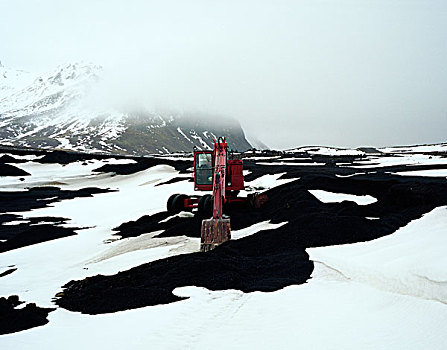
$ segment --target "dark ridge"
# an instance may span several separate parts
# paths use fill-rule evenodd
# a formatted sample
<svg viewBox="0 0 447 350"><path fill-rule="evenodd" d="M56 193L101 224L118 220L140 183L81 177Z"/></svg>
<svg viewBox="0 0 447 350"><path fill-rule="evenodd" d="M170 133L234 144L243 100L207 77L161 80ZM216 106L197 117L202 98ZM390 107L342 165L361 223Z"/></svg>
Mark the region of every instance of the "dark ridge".
<svg viewBox="0 0 447 350"><path fill-rule="evenodd" d="M62 190L57 187L38 187L32 188L27 191L10 191L0 192L0 213L13 212L21 212L44 207L51 203L67 199L72 199L78 197L90 197L95 194L111 192L112 190L108 189L90 188L84 188L76 191L68 190Z"/></svg>
<svg viewBox="0 0 447 350"><path fill-rule="evenodd" d="M46 153L48 153L48 151L41 149L27 147L21 146L16 146L0 145L0 153L9 153L15 155L22 155L20 156L27 155L42 155Z"/></svg>
<svg viewBox="0 0 447 350"><path fill-rule="evenodd" d="M185 181L193 182L193 179L191 178L180 177L176 177L167 181L156 184L155 186L159 186L166 185L178 182Z"/></svg>
<svg viewBox="0 0 447 350"><path fill-rule="evenodd" d="M7 226L1 226L0 231L0 235L1 239L8 239L4 242L0 242L0 253L11 250L39 243L69 236L76 234L76 230L80 230L82 228L69 228L58 226L53 223L31 224L28 223L24 224Z"/></svg>
<svg viewBox="0 0 447 350"><path fill-rule="evenodd" d="M119 159L133 159L133 157L125 156L116 154L108 154L88 153L76 151L52 150L41 149L37 148L21 147L0 145L0 153L9 153L15 155L28 155L45 156L38 159L34 159L33 162L41 163L45 164L49 163L68 164L72 162L81 161L93 160L97 159L98 160L114 158ZM22 160L16 160L16 162L22 162Z"/></svg>
<svg viewBox="0 0 447 350"><path fill-rule="evenodd" d="M24 308L16 309L18 305L25 303L20 301L18 295L14 295L7 298L3 297L0 297L0 335L13 333L29 329L47 324L49 322L47 318L49 313L55 310L55 308L41 308L32 303L27 304Z"/></svg>
<svg viewBox="0 0 447 350"><path fill-rule="evenodd" d="M16 271L18 269L16 268L12 268L10 269L9 269L5 271L2 273L0 273L0 277L3 277L8 275Z"/></svg>
<svg viewBox="0 0 447 350"><path fill-rule="evenodd" d="M5 232L7 230L2 230L2 225L4 229L7 226L34 225L39 223L46 222L54 224L60 224L65 223L70 219L59 217L33 217L25 219L22 216L14 214L2 214L0 217L0 239L6 239L1 237L1 232ZM14 221L24 221L16 225L9 225L7 224Z"/></svg>
<svg viewBox="0 0 447 350"><path fill-rule="evenodd" d="M172 166L181 173L185 173L187 169L191 167L191 162L184 160L175 160L156 158L133 158L138 163L132 164L107 164L93 170L95 172L102 172L104 173L111 172L115 173L119 175L126 175L133 174L137 172L145 170L152 167L156 165L164 164Z"/></svg>
<svg viewBox="0 0 447 350"><path fill-rule="evenodd" d="M373 147L359 147L358 150L364 152L368 154L381 154L384 152L379 151L377 148Z"/></svg>
<svg viewBox="0 0 447 350"><path fill-rule="evenodd" d="M157 236L159 237L164 237L179 236L179 232L188 237L200 237L200 230L202 218L198 216L189 217L187 218L176 216L164 222L159 222L168 218L171 214L167 212L162 212L151 215L145 215L135 221L130 221L122 224L112 231L117 231L116 235L120 235L123 238L135 237L145 233L148 233L156 231L163 230L165 231Z"/></svg>
<svg viewBox="0 0 447 350"><path fill-rule="evenodd" d="M5 223L7 223L13 221L21 220L22 218L23 217L18 215L12 214L2 214L4 215L0 215L0 227Z"/></svg>
<svg viewBox="0 0 447 350"><path fill-rule="evenodd" d="M36 162L45 164L46 163L50 163L67 164L78 161L82 161L98 159L99 160L113 158L124 159L127 157L116 155L116 156L97 154L92 154L77 152L57 150L45 153L44 157L39 159L33 160Z"/></svg>
<svg viewBox="0 0 447 350"><path fill-rule="evenodd" d="M272 150L268 149L262 150L258 150L254 148L253 148L249 150L243 153L242 152L243 159L247 159L253 157L261 157L259 156L265 157L282 156L286 156L287 154L282 151ZM295 154L300 158L304 157L308 157L306 152L299 152L301 153L296 152Z"/></svg>
<svg viewBox="0 0 447 350"><path fill-rule="evenodd" d="M21 169L9 164L0 163L0 176L28 176L31 175L27 172Z"/></svg>
<svg viewBox="0 0 447 350"><path fill-rule="evenodd" d="M27 160L21 159L17 159L9 155L6 154L0 157L0 163L22 163L27 162Z"/></svg>
<svg viewBox="0 0 447 350"><path fill-rule="evenodd" d="M163 229L162 226L166 228L167 224L159 224L159 220L160 221L164 220L171 215L167 212L161 212L156 214L143 216L137 220L124 223L117 227L112 230L116 232L123 237L135 237L145 233L153 232L154 231ZM128 235L125 234L128 233Z"/></svg>

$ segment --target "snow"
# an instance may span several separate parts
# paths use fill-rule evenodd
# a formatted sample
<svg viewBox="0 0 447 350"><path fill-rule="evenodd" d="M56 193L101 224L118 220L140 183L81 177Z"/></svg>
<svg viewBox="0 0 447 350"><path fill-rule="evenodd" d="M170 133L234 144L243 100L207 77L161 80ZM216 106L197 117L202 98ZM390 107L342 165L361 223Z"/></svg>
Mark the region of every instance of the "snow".
<svg viewBox="0 0 447 350"><path fill-rule="evenodd" d="M261 156L257 157L246 157L243 159L250 160L272 160L277 159L282 157L280 156Z"/></svg>
<svg viewBox="0 0 447 350"><path fill-rule="evenodd" d="M272 229L276 229L286 224L288 222L284 222L277 224L273 224L268 220L266 221L260 222L246 228L238 230L235 230L231 232L231 238L234 239L240 239L254 234L260 231Z"/></svg>
<svg viewBox="0 0 447 350"><path fill-rule="evenodd" d="M358 168L383 167L395 166L408 165L442 165L447 164L447 159L439 156L434 156L422 154L406 154L404 155L385 156L373 157L369 157L365 160L354 162L358 165L346 165L346 167L355 168L360 169Z"/></svg>
<svg viewBox="0 0 447 350"><path fill-rule="evenodd" d="M42 136L57 139L65 149L88 150L94 151L93 138L99 138L99 144L112 138L116 138L126 130L125 121L128 116L111 108L102 107L97 103L92 103L92 90L96 87L101 67L90 64L75 63L59 67L55 72L41 76L26 85L16 81L11 88L3 87L0 80L0 128L3 128L3 143L14 143L26 146L29 137L40 133ZM110 150L111 146L106 143L103 149ZM2 100L2 93L6 94ZM9 128L12 124L14 128ZM48 136L45 132L49 132Z"/></svg>
<svg viewBox="0 0 447 350"><path fill-rule="evenodd" d="M304 163L286 162L281 161L279 162L269 162L271 163L263 162L259 162L255 163L258 165L269 166L277 166L281 165L292 166L323 166L326 164L324 163L319 163L315 162L309 163Z"/></svg>
<svg viewBox="0 0 447 350"><path fill-rule="evenodd" d="M20 70L3 67L4 66L0 65L0 107L5 101L1 101L8 96L24 88L32 83L36 76L28 72Z"/></svg>
<svg viewBox="0 0 447 350"><path fill-rule="evenodd" d="M181 211L180 213L170 216L163 220L160 220L159 223L162 223L167 222L172 219L176 217L184 218L189 217L193 217L194 215L193 213L189 212Z"/></svg>
<svg viewBox="0 0 447 350"><path fill-rule="evenodd" d="M190 136L198 141L203 149L208 150L212 150L212 148L194 131L190 131Z"/></svg>
<svg viewBox="0 0 447 350"><path fill-rule="evenodd" d="M172 160L177 161L180 159L182 160L186 160L191 161L191 165L194 160L194 157L190 156L183 156L180 158L177 156L173 156L171 153L170 156L162 155L155 155L154 157L158 159L168 160ZM192 166L191 169L193 169Z"/></svg>
<svg viewBox="0 0 447 350"><path fill-rule="evenodd" d="M95 173L91 171L105 164L131 164L136 162L131 159L112 159L106 160L91 160L86 162L80 161L75 162L64 165L51 163L49 164L42 164L30 161L25 163L13 164L17 167L31 174L31 177L25 176L23 181L15 177L0 177L0 191L13 191L24 190L27 188L42 186L51 186L55 185L65 189L79 189L83 187L90 187L94 186L102 188L109 188L112 183L117 182L118 179L123 179L122 175L110 180L111 174Z"/></svg>
<svg viewBox="0 0 447 350"><path fill-rule="evenodd" d="M191 143L192 143L192 142L181 129L180 127L177 127L177 131L188 141Z"/></svg>
<svg viewBox="0 0 447 350"><path fill-rule="evenodd" d="M196 286L186 286L173 290L176 295L189 298L178 302L101 315L86 315L59 308L49 315L49 324L17 333L0 336L1 349L123 349L146 349L150 347L161 349L379 349L444 349L447 342L447 256L444 251L447 244L447 207L439 207L388 236L370 242L306 249L316 266L309 281L301 285L293 285L271 293L245 293L235 290L212 291ZM97 174L90 170L107 163L103 161L90 161L86 167L76 163L63 167L51 164L22 163L32 174L25 184L8 183L1 178L0 187L14 186L18 189L50 181L64 182L63 188L77 188L90 186L115 188L120 191L56 202L53 206L22 213L25 218L43 216L64 216L72 219L71 225L89 226L76 235L10 251L0 254L0 271L6 271L12 264L17 270L1 279L0 296L18 294L23 301L34 302L43 307L55 307L51 300L66 282L99 274L110 274L165 257L197 251L200 240L186 237L155 238L156 232L149 232L140 236L107 243L114 239L112 228L120 223L164 210L166 200L172 193L192 193L191 184L185 181L159 186L154 185L180 175L173 167L161 165L130 175ZM358 196L315 190L313 194L325 200L352 200L361 205L376 201L372 196ZM278 228L286 223L273 224L265 221L231 233L235 240L264 230ZM283 174L266 175L247 183L253 187L270 188L295 179L279 179Z"/></svg>
<svg viewBox="0 0 447 350"><path fill-rule="evenodd" d="M393 173L393 174L397 175L406 176L417 176L438 177L447 177L447 169L433 169L429 170L425 170L409 171L405 171Z"/></svg>
<svg viewBox="0 0 447 350"><path fill-rule="evenodd" d="M321 190L308 190L313 195L319 200L324 203L332 203L346 201L352 201L360 205L368 205L377 202L377 199L369 195L363 195L363 196L348 194L341 193L337 193Z"/></svg>
<svg viewBox="0 0 447 350"><path fill-rule="evenodd" d="M117 349L122 348L145 349L149 346L161 349L191 348L196 349L243 349L301 348L322 349L443 349L447 339L447 313L445 304L432 300L433 296L443 298L443 286L436 283L427 284L426 280L415 278L414 273L441 282L446 281L446 259L442 253L446 243L447 215L446 207L442 207L409 224L391 236L369 242L350 245L307 249L310 255L316 262L312 277L306 284L288 287L273 293L244 293L236 290L210 291L204 288L191 286L176 288L173 293L186 299L172 304L147 307L110 314L90 316L59 309L49 315L50 323L46 326L0 337L3 349L34 349L37 343L42 348L54 349L105 348ZM391 282L392 290L383 290L381 279ZM17 271L5 277L10 279L21 270ZM419 292L419 296L411 296L407 293ZM47 283L40 278L40 284ZM426 249L420 249L422 243Z"/></svg>
<svg viewBox="0 0 447 350"><path fill-rule="evenodd" d="M159 165L131 175L121 175L99 174L86 177L84 172L76 172L84 168L69 163L67 174L64 178L66 183L62 188L79 188L91 186L102 187L113 187L117 191L52 203L51 206L16 214L23 215L24 220L34 217L65 217L72 219L64 226L73 227L87 227L87 229L77 231L77 235L25 247L0 254L0 266L15 264L18 269L13 274L3 277L0 287L0 295L18 294L23 300L36 302L40 306L53 307L51 300L64 284L73 279L80 279L99 273L113 272L124 268L129 268L160 257L177 254L177 245L185 246L185 252L191 252L193 240L176 241L164 239L170 243L165 246L154 243L144 246L146 236L137 239L103 244L114 235L112 229L124 222L137 219L144 215L164 210L167 198L174 193L187 193L191 191L189 182L179 182L166 186L154 186L159 182L178 176L178 172L170 166ZM58 171L56 164L31 164L35 170L33 175L41 182L44 177ZM97 167L99 161L95 161L88 165ZM93 264L91 259L96 259L99 264ZM194 247L200 248L197 240ZM48 167L56 168L49 171Z"/></svg>
<svg viewBox="0 0 447 350"><path fill-rule="evenodd" d="M23 223L27 223L31 221L27 220L17 220L15 221L11 221L2 223L2 225L7 226L12 226L19 225Z"/></svg>
<svg viewBox="0 0 447 350"><path fill-rule="evenodd" d="M358 175L362 175L366 173L363 172L356 172L356 173L345 175L335 174L335 176L341 178L350 177Z"/></svg>
<svg viewBox="0 0 447 350"><path fill-rule="evenodd" d="M44 155L41 155L39 156L31 154L32 155L20 155L9 153L2 153L5 155L12 157L16 159L23 160L33 160L40 159L44 157Z"/></svg>
<svg viewBox="0 0 447 350"><path fill-rule="evenodd" d="M297 158L293 157L285 157L281 158L281 161L294 161L294 162L298 160L312 160L312 158L310 157L301 157Z"/></svg>
<svg viewBox="0 0 447 350"><path fill-rule="evenodd" d="M345 149L330 147L323 147L317 146L313 147L306 146L308 147L302 147L284 151L285 153L289 153L306 152L309 154L316 155L339 156L357 156L364 155L365 152L355 149Z"/></svg>
<svg viewBox="0 0 447 350"><path fill-rule="evenodd" d="M408 146L394 147L390 147L380 148L379 150L384 153L407 153L412 152L416 153L431 152L446 152L447 150L447 143L443 143L445 144L424 145Z"/></svg>
<svg viewBox="0 0 447 350"><path fill-rule="evenodd" d="M323 264L332 270L339 271L342 275L350 280L363 283L382 290L411 296L422 299L438 301L447 305L447 256L444 251L447 244L447 207L439 207L427 214L421 219L415 220L397 231L392 235L383 237L369 242L318 248L312 248L307 250L312 260Z"/></svg>
<svg viewBox="0 0 447 350"><path fill-rule="evenodd" d="M155 236L163 231L156 231L156 232L144 234L136 237L116 241L108 244L106 249L91 259L84 262L85 266L89 271L89 275L95 275L99 273L109 275L117 273L148 262L180 254L198 252L200 249L200 238L191 238L184 236L176 237L156 238Z"/></svg>
<svg viewBox="0 0 447 350"><path fill-rule="evenodd" d="M296 178L290 179L280 179L280 177L287 173L283 173L273 174L267 174L257 178L251 181L245 182L245 190L240 191L240 196L246 196L250 192L261 190L266 190L297 180Z"/></svg>
<svg viewBox="0 0 447 350"><path fill-rule="evenodd" d="M64 138L58 137L54 137L55 135L53 136L60 144L59 148L64 149L73 149L72 145L71 145L69 140Z"/></svg>

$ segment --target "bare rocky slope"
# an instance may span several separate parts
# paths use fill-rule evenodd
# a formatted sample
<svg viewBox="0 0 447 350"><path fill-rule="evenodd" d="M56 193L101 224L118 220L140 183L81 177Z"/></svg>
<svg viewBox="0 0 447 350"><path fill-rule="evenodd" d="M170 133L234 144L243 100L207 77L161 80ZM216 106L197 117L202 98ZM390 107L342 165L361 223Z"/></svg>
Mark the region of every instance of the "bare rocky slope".
<svg viewBox="0 0 447 350"><path fill-rule="evenodd" d="M68 64L47 75L39 76L19 70L13 70L0 66L0 138L2 145L9 145L53 149L61 148L81 151L132 155L163 154L181 151L191 151L194 146L203 149L212 148L214 138L224 135L230 140L230 148L240 151L244 151L253 147L245 138L244 132L237 121L227 117L206 115L198 113L185 113L157 112L146 110L130 110L101 107L92 102L92 95L101 80L102 68L91 64Z"/></svg>

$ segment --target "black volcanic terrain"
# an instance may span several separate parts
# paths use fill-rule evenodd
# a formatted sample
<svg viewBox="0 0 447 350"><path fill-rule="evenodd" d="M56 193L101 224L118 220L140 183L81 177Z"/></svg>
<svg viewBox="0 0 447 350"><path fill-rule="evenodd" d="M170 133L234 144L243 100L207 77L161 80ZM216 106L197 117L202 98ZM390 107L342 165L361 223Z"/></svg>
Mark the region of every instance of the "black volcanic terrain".
<svg viewBox="0 0 447 350"><path fill-rule="evenodd" d="M248 182L267 174L281 174L281 179L290 179L288 183L267 190L257 188L268 196L268 202L258 210L244 205L224 208L231 219L232 230L239 230L260 222L284 223L281 227L262 231L238 240L232 240L207 253L196 252L153 261L110 276L97 275L83 280L73 280L62 287L54 302L60 307L89 314L107 313L153 305L171 303L182 299L171 292L176 288L191 285L205 287L211 290L237 289L245 292L262 291L266 292L275 291L290 285L306 283L313 270L313 263L306 252L306 248L366 241L388 235L438 206L447 205L447 183L446 178L401 176L392 173L413 170L446 169L441 165L424 165L377 167L371 159L366 167L358 168L351 167L367 160L367 156L326 156L303 153L286 153L266 151L262 153L244 153L244 168L250 172L244 179ZM19 212L49 205L52 201L57 201L109 191L96 188L86 188L76 191L69 191L54 187L32 188L24 192L0 192L0 223L5 223L20 220ZM122 239L160 230L159 238L180 236L199 237L202 217L197 216L171 216L165 210L151 215L145 215L134 221L124 222L115 229L116 235ZM61 224L67 222L66 218L39 218L40 226L31 221L9 226L0 225L1 251L12 249L74 234L76 229L65 232ZM169 164L184 174L191 165L189 161L149 157L143 158L131 157L137 162L132 164L104 165L94 171L99 172L129 175L159 164ZM32 153L45 156L35 162L67 164L71 162L105 158L105 156L65 152L42 152L27 150L9 150L4 153L21 155ZM359 205L354 202L322 203L308 191L317 189L331 192L374 196L378 201L368 205ZM14 314L14 305L5 301L9 314ZM181 178L175 178L159 185L168 186ZM14 162L5 155L6 165ZM30 327L23 321L23 330ZM36 314L43 314L37 307ZM13 267L7 273L14 273ZM267 159L259 160L253 156Z"/></svg>

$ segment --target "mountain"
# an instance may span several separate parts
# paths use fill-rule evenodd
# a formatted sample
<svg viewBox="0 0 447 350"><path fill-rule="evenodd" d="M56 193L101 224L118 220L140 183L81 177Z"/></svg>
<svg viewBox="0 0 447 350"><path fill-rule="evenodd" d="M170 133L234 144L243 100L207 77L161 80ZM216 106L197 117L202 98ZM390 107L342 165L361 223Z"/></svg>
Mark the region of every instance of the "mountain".
<svg viewBox="0 0 447 350"><path fill-rule="evenodd" d="M258 150L270 150L270 147L253 135L246 136L248 141L252 146L252 147Z"/></svg>
<svg viewBox="0 0 447 350"><path fill-rule="evenodd" d="M253 148L246 138L240 124L235 120L229 118L199 114L162 113L151 111L119 110L112 108L99 107L91 102L92 91L101 79L102 68L96 65L75 63L60 67L50 75L37 76L27 72L0 67L1 86L0 93L0 139L3 144L17 146L24 146L53 149L58 148L92 152L144 155L158 153L163 154L181 151L190 151L195 147L202 149L209 149L213 147L213 140L220 136L226 136L231 149L241 151Z"/></svg>

